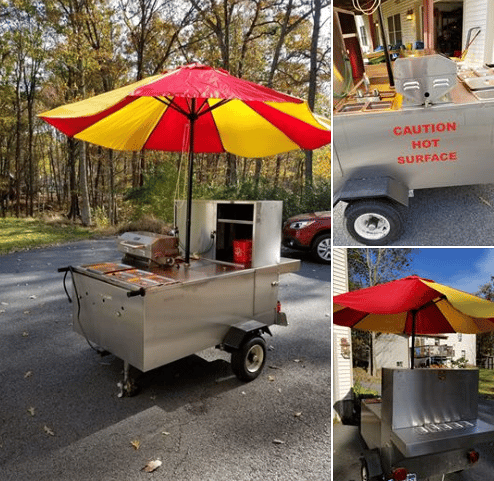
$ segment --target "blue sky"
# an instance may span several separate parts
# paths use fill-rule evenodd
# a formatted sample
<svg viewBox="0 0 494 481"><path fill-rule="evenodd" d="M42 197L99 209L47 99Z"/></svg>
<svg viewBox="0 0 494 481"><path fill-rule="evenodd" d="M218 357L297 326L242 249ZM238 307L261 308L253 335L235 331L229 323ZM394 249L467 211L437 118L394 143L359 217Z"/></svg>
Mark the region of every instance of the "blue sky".
<svg viewBox="0 0 494 481"><path fill-rule="evenodd" d="M419 248L413 258L413 263L412 267L413 273L423 277L428 278L440 283L474 294L478 291L479 286L490 282L491 276L494 276L494 249L476 248Z"/></svg>

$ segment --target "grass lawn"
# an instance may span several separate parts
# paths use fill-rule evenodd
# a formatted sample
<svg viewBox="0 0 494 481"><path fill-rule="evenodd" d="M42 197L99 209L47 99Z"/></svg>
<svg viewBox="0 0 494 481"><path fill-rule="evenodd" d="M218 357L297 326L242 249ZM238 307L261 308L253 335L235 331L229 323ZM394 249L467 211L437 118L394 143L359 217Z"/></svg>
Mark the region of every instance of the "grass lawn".
<svg viewBox="0 0 494 481"><path fill-rule="evenodd" d="M0 254L5 254L11 252L72 241L87 239L94 236L94 230L60 222L60 221L47 222L35 219L13 218L0 218Z"/></svg>
<svg viewBox="0 0 494 481"><path fill-rule="evenodd" d="M485 397L489 398L494 399L494 370L488 369L479 369L479 394Z"/></svg>

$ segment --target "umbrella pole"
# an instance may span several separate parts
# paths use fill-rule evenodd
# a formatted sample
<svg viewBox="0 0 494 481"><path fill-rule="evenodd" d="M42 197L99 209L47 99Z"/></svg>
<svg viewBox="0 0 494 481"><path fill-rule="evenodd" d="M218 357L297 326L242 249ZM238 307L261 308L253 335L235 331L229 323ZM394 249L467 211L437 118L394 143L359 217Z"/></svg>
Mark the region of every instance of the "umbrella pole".
<svg viewBox="0 0 494 481"><path fill-rule="evenodd" d="M192 197L193 183L194 144L194 126L197 115L195 112L195 99L192 99L191 113L189 117L190 122L189 143L188 175L187 203L186 224L185 254L185 263L190 264L190 248L191 226Z"/></svg>
<svg viewBox="0 0 494 481"><path fill-rule="evenodd" d="M412 337L411 356L411 369L414 369L415 353L414 347L415 343L415 332L416 328L415 326L416 314L416 310L412 311Z"/></svg>

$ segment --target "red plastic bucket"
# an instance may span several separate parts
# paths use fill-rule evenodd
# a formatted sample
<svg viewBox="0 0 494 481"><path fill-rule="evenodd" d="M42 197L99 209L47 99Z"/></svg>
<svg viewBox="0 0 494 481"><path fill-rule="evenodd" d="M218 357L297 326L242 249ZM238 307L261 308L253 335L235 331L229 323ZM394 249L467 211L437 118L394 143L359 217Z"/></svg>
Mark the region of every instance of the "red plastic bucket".
<svg viewBox="0 0 494 481"><path fill-rule="evenodd" d="M242 239L238 240L233 240L233 249L234 263L241 264L248 268L251 264L252 258L252 240L248 239Z"/></svg>

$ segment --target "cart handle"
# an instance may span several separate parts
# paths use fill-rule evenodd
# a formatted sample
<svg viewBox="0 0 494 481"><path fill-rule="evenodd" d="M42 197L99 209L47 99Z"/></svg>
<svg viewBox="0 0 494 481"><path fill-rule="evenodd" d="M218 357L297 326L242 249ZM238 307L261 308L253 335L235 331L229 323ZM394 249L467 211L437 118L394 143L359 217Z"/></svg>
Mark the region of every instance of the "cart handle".
<svg viewBox="0 0 494 481"><path fill-rule="evenodd" d="M145 289L142 287L137 290L134 290L127 292L127 297L131 297L142 296L144 297L146 293Z"/></svg>

